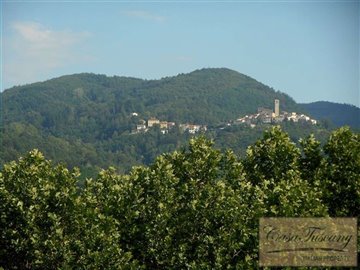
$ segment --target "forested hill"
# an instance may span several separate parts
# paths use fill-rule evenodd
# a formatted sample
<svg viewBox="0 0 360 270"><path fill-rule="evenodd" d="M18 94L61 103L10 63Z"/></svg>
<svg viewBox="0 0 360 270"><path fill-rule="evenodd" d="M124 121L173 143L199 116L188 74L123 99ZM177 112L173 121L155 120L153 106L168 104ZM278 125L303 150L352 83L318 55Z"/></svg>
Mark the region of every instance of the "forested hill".
<svg viewBox="0 0 360 270"><path fill-rule="evenodd" d="M1 95L3 132L2 141L3 147L0 163L16 159L33 148L37 148L56 161L65 161L68 165L86 167L92 170L96 166L105 167L112 165L122 168L128 168L135 164L145 164L164 151L173 151L189 139L177 133L160 136L157 132L135 135L129 135L141 119L147 120L151 117L156 117L161 120L183 123L205 124L211 127L243 115L256 112L258 106L272 108L275 98L280 99L280 110L301 112L301 108L287 95L279 92L247 76L225 68L205 69L158 80L146 80L115 76L111 77L86 73L64 76L46 81L7 89ZM242 142L243 149L257 138L246 131L244 138L252 138L251 141ZM131 117L132 112L137 112L138 117ZM233 147L240 147L238 142ZM257 137L262 134L258 130Z"/></svg>
<svg viewBox="0 0 360 270"><path fill-rule="evenodd" d="M228 69L201 69L188 74L183 74L173 77L167 77L160 80L145 80L122 77L107 77L103 75L87 74L80 74L65 76L47 81L9 89L3 93L4 115L5 123L24 120L40 128L51 129L56 133L65 126L76 124L72 129L82 128L78 121L89 121L102 128L103 131L109 129L109 124L114 128L120 128L117 124L111 123L111 119L121 123L131 112L137 112L145 118L152 116L171 121L190 122L196 122L200 124L213 124L235 118L246 113L253 113L259 106L273 108L274 98L280 99L281 109L286 110L298 110L296 103L287 95L277 92L265 85L247 76Z"/></svg>
<svg viewBox="0 0 360 270"><path fill-rule="evenodd" d="M300 104L304 109L309 112L310 115L317 119L322 120L322 119L329 120L334 123L338 127L346 125L357 128L360 128L360 108L352 105L335 103L323 101L318 101L320 102L315 102L307 104Z"/></svg>

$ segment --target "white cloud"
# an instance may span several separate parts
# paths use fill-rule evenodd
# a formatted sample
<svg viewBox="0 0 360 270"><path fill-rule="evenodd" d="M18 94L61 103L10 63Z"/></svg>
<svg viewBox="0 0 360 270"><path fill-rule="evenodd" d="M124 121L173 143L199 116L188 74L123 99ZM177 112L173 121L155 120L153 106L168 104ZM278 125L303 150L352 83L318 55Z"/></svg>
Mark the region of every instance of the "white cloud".
<svg viewBox="0 0 360 270"><path fill-rule="evenodd" d="M151 12L139 10L135 10L131 11L128 11L124 12L124 14L130 17L146 20L148 20L158 22L164 22L166 19L166 17L151 13Z"/></svg>
<svg viewBox="0 0 360 270"><path fill-rule="evenodd" d="M38 23L32 22L16 22L11 25L12 35L4 38L4 43L3 52L4 58L3 71L4 87L8 87L17 84L23 84L45 79L55 70L72 64L78 60L86 57L76 53L75 46L84 41L90 34L86 32L60 31L56 31L48 28Z"/></svg>

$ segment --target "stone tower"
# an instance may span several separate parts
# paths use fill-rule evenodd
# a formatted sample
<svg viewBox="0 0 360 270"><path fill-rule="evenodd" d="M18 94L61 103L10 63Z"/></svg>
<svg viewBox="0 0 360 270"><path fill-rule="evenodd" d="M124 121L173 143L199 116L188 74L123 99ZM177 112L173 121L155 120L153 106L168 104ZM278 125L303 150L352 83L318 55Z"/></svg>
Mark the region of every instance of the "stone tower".
<svg viewBox="0 0 360 270"><path fill-rule="evenodd" d="M274 103L275 107L274 109L275 117L278 117L280 114L280 107L279 109L280 101L277 99L275 99L275 105Z"/></svg>

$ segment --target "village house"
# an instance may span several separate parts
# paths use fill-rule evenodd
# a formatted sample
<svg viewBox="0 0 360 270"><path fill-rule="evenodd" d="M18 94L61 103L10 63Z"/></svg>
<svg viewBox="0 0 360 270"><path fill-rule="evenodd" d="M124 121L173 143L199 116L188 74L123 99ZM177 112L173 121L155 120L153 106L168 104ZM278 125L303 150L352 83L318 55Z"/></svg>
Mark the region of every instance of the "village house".
<svg viewBox="0 0 360 270"><path fill-rule="evenodd" d="M155 125L159 125L160 124L160 120L157 119L153 117L149 119L148 118L147 125L149 127L151 127Z"/></svg>
<svg viewBox="0 0 360 270"><path fill-rule="evenodd" d="M162 121L158 124L160 125L160 129L167 129L168 127L168 122L166 121Z"/></svg>
<svg viewBox="0 0 360 270"><path fill-rule="evenodd" d="M167 129L171 129L171 128L175 127L176 123L174 122L167 122Z"/></svg>
<svg viewBox="0 0 360 270"><path fill-rule="evenodd" d="M139 132L148 130L147 129L147 128L145 124L138 124L136 130Z"/></svg>

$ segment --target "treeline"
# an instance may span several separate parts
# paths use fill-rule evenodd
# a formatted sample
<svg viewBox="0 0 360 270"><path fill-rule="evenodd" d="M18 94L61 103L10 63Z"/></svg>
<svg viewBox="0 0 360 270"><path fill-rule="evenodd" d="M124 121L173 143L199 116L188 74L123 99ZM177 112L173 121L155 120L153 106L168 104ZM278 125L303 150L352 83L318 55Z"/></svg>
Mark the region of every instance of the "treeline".
<svg viewBox="0 0 360 270"><path fill-rule="evenodd" d="M221 151L214 148L213 142L203 137L191 139L188 146L172 153L160 155L151 165L134 167L129 174L118 175L113 168L101 171L95 179L87 179L83 188L78 187L80 172L77 168L70 171L63 165L54 165L35 149L16 162L6 163L0 175L0 266L6 269L258 269L258 221L260 217L310 217L331 216L344 217L360 215L360 135L344 128L334 131L323 146L312 136L302 139L299 147L278 126L266 131L257 142L249 146L243 159L239 159L231 150Z"/></svg>

